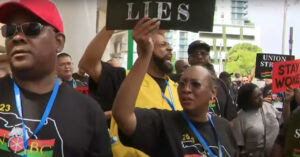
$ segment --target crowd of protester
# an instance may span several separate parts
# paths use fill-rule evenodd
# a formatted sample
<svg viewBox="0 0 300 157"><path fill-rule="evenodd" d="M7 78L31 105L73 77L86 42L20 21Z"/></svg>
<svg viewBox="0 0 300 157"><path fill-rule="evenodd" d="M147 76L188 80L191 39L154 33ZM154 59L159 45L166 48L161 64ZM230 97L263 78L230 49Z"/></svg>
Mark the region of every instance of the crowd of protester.
<svg viewBox="0 0 300 157"><path fill-rule="evenodd" d="M190 43L187 50L188 58L176 61L175 66L176 73L172 73L172 48L166 40L164 36L165 31L159 29L161 23L158 19L145 17L139 20L133 29L132 36L136 43L138 56L131 70L124 69L115 60L101 61L108 42L115 31L103 28L88 45L78 65L78 72L74 74L74 65L71 55L63 52L66 37L64 33L63 23L55 4L47 0L22 0L4 3L0 5L0 22L4 24L1 28L2 37L6 38L5 45L6 55L0 55L0 156L48 156L61 157L65 156L92 157L144 157L148 156L157 157L222 156L261 157L295 157L300 156L300 88L289 88L283 93L271 93L272 79L265 79L265 87L260 87L253 83L253 75L242 76L240 72L230 73L224 71L217 74L210 58L210 46L201 40L197 40ZM81 93L83 89L88 89L88 96Z"/></svg>

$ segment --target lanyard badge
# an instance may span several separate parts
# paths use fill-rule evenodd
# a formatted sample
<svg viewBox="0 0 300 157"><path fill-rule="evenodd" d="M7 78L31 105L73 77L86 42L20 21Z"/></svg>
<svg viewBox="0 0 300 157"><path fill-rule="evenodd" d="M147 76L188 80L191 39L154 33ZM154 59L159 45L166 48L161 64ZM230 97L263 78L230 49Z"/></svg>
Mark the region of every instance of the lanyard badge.
<svg viewBox="0 0 300 157"><path fill-rule="evenodd" d="M181 113L183 118L185 119L188 124L189 128L193 131L194 135L196 136L198 140L203 146L207 151L208 152L210 157L216 157L210 148L207 144L203 137L201 135L196 128L189 119L183 111ZM220 138L217 133L212 119L210 115L208 114L207 114L209 121L212 126L214 130L215 135L217 140L219 153L219 157L223 157L222 149L221 144Z"/></svg>
<svg viewBox="0 0 300 157"><path fill-rule="evenodd" d="M73 88L77 88L77 86L76 82L72 77L72 86Z"/></svg>
<svg viewBox="0 0 300 157"><path fill-rule="evenodd" d="M27 140L31 137L37 134L41 129L44 125L45 122L49 115L55 100L58 92L59 86L59 82L57 77L55 83L55 84L49 100L43 114L39 124L38 125L32 135L32 136L28 137L25 135L27 135L26 130L24 119L22 112L22 106L20 90L15 81L13 81L14 89L15 101L18 113L22 121L22 125L23 141L24 153L23 157L27 157L27 151L28 145Z"/></svg>
<svg viewBox="0 0 300 157"><path fill-rule="evenodd" d="M171 100L171 101L166 97L163 91L162 92L162 97L166 100L170 107L171 107L172 111L175 111L174 98L173 100L172 92L169 85L168 81L166 79L166 82L169 93Z"/></svg>

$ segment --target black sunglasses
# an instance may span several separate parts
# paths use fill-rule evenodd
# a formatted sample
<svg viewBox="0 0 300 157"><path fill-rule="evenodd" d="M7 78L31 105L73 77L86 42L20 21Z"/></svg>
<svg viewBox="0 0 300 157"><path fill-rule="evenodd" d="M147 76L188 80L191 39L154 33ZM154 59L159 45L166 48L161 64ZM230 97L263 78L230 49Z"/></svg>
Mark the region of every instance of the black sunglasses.
<svg viewBox="0 0 300 157"><path fill-rule="evenodd" d="M36 22L27 22L29 23L24 23L20 25L12 24L7 24L1 27L1 32L3 37L8 38L12 37L18 33L16 32L22 32L27 36L34 36L39 35L41 31L44 26L40 23Z"/></svg>

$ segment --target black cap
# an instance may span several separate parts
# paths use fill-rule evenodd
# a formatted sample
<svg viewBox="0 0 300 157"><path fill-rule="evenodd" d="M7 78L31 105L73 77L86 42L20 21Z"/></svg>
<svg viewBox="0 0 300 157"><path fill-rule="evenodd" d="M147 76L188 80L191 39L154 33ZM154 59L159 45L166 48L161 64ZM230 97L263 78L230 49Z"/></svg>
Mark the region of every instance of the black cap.
<svg viewBox="0 0 300 157"><path fill-rule="evenodd" d="M193 41L192 44L191 42L188 48L188 53L189 55L194 53L195 51L199 49L203 49L207 51L209 54L210 50L210 46L206 43L205 42L200 40L195 40L197 41Z"/></svg>
<svg viewBox="0 0 300 157"><path fill-rule="evenodd" d="M225 72L221 72L219 75L219 78L225 78L232 77L230 76L234 73L230 73L223 71Z"/></svg>

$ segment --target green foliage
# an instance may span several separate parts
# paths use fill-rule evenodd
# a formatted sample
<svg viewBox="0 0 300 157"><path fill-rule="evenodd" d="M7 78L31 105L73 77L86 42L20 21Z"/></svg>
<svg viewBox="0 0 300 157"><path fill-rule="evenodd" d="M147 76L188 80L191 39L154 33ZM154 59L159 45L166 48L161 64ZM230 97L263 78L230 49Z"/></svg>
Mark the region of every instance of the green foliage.
<svg viewBox="0 0 300 157"><path fill-rule="evenodd" d="M243 44L238 44L233 47L229 50L227 58L225 62L225 71L229 72L230 73L241 72L242 76L251 74L251 71L254 69L256 60L256 54L258 53L262 53L262 49L255 45L254 45L247 43L241 43Z"/></svg>

